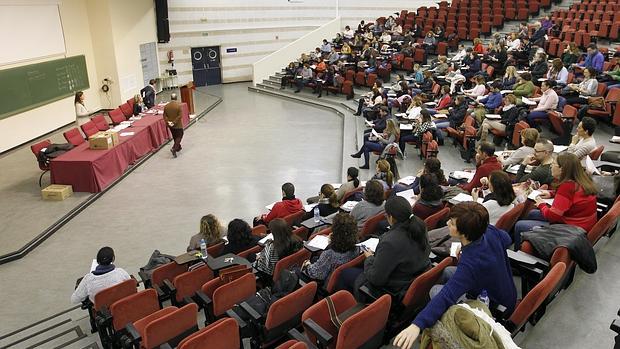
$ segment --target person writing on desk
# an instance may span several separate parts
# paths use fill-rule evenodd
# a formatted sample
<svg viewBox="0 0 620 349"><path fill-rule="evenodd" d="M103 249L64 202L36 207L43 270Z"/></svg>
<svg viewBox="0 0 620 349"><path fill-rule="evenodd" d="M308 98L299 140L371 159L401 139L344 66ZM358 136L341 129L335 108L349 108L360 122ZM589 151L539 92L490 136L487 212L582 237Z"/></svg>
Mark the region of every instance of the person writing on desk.
<svg viewBox="0 0 620 349"><path fill-rule="evenodd" d="M177 100L177 96L175 93L171 93L171 100L164 108L163 116L171 132L174 142L171 151L174 158L178 157L176 153L182 151L181 143L184 133L182 122L182 111L181 104Z"/></svg>
<svg viewBox="0 0 620 349"><path fill-rule="evenodd" d="M142 96L145 106L150 109L151 108L155 105L156 90L155 89L156 80L155 79L151 79L150 81L149 79L149 85L145 86L142 90L141 88L140 95Z"/></svg>
<svg viewBox="0 0 620 349"><path fill-rule="evenodd" d="M84 276L71 296L71 302L77 304L83 301L88 297L92 303L94 302L94 298L97 293L102 290L115 285L121 282L128 280L130 276L126 271L121 268L116 268L114 264L115 256L112 248L107 246L100 249L97 254L96 259L98 266L92 271Z"/></svg>

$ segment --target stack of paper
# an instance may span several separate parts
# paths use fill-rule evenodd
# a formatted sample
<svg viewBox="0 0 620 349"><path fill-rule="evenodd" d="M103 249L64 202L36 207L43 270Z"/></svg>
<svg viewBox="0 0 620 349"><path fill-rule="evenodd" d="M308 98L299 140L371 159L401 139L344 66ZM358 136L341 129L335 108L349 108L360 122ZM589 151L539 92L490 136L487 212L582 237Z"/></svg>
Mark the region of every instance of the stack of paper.
<svg viewBox="0 0 620 349"><path fill-rule="evenodd" d="M323 250L325 250L329 244L330 240L328 236L324 235L317 235L311 240L307 243L307 246L318 249Z"/></svg>
<svg viewBox="0 0 620 349"><path fill-rule="evenodd" d="M501 115L499 114L487 114L486 113L485 118L490 119L501 119Z"/></svg>
<svg viewBox="0 0 620 349"><path fill-rule="evenodd" d="M378 244L379 240L378 238L371 238L369 239L357 244L357 246L359 246L365 248L370 251L375 252Z"/></svg>
<svg viewBox="0 0 620 349"><path fill-rule="evenodd" d="M412 185L414 182L416 178L416 176L407 176L402 178L397 182L407 185Z"/></svg>
<svg viewBox="0 0 620 349"><path fill-rule="evenodd" d="M436 114L432 116L436 119L444 119L448 118L448 115L439 113Z"/></svg>
<svg viewBox="0 0 620 349"><path fill-rule="evenodd" d="M453 257L457 257L457 252L461 247L461 243L459 242L452 242L450 249L450 256Z"/></svg>
<svg viewBox="0 0 620 349"><path fill-rule="evenodd" d="M346 203L341 206L341 209L347 212L349 212L360 202L356 201L347 201Z"/></svg>
<svg viewBox="0 0 620 349"><path fill-rule="evenodd" d="M318 204L319 203L315 203L313 204L308 204L304 205L304 210L307 212L309 212L313 210Z"/></svg>
<svg viewBox="0 0 620 349"><path fill-rule="evenodd" d="M459 194L452 198L452 200L459 202L468 202L473 201L473 197L471 195L463 193L459 193ZM483 198L478 198L477 202L481 203L484 201Z"/></svg>
<svg viewBox="0 0 620 349"><path fill-rule="evenodd" d="M122 132L119 134L121 137L132 136L136 133L134 132Z"/></svg>
<svg viewBox="0 0 620 349"><path fill-rule="evenodd" d="M503 94L508 94L513 93L513 90L501 90L500 93Z"/></svg>
<svg viewBox="0 0 620 349"><path fill-rule="evenodd" d="M396 193L396 195L404 198L408 201L411 206L416 202L415 195L415 194L412 188L408 190Z"/></svg>
<svg viewBox="0 0 620 349"><path fill-rule="evenodd" d="M271 233L269 234L260 240L259 239L259 244L263 245L268 241L274 240L273 239L273 235Z"/></svg>
<svg viewBox="0 0 620 349"><path fill-rule="evenodd" d="M452 175L453 178L458 179L467 179L468 181L468 182L472 180L474 176L474 174L473 172L461 171L454 171Z"/></svg>

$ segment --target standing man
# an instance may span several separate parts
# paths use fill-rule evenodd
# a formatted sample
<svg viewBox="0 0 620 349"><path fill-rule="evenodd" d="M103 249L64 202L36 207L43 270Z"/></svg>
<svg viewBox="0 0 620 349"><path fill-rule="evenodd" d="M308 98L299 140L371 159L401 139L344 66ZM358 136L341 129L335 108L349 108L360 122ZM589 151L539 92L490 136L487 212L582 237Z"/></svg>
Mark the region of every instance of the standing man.
<svg viewBox="0 0 620 349"><path fill-rule="evenodd" d="M150 109L151 108L155 105L156 90L155 89L156 80L155 79L151 79L148 85L141 89L140 94L146 107Z"/></svg>
<svg viewBox="0 0 620 349"><path fill-rule="evenodd" d="M181 143L184 133L182 122L182 111L181 104L177 101L177 97L176 93L171 93L171 101L164 107L164 111L163 116L168 125L173 137L174 143L171 149L172 154L175 159L177 156L177 152L182 151Z"/></svg>

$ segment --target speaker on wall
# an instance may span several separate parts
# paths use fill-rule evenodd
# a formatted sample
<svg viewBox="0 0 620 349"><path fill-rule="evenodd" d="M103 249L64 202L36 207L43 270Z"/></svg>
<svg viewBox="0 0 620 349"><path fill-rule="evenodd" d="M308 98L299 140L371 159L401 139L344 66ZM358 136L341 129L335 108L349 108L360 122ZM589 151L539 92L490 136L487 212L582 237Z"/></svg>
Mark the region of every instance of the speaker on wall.
<svg viewBox="0 0 620 349"><path fill-rule="evenodd" d="M167 0L155 0L155 8L157 29L158 43L166 43L170 41L170 36L168 18L168 7Z"/></svg>

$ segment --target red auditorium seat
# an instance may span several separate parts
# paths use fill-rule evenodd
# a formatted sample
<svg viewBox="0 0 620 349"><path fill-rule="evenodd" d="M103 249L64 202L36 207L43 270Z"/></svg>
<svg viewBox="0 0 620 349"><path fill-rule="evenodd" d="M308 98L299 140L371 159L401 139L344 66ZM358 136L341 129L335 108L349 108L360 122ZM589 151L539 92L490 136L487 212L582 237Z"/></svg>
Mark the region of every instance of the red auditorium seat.
<svg viewBox="0 0 620 349"><path fill-rule="evenodd" d="M74 146L77 146L85 142L85 140L81 134L78 128L73 128L63 133L64 138L71 144Z"/></svg>
<svg viewBox="0 0 620 349"><path fill-rule="evenodd" d="M93 135L100 131L99 130L97 126L94 122L89 120L89 121L85 123L80 126L82 130L86 137L87 138L89 138Z"/></svg>

